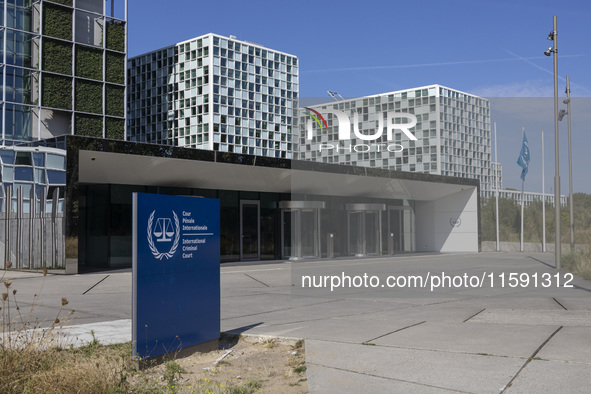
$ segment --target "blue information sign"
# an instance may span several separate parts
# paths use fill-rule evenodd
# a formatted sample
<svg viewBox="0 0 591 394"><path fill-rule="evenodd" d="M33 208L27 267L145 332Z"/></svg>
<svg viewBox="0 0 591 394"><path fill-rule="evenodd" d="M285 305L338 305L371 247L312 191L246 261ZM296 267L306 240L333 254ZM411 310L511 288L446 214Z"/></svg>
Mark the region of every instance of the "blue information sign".
<svg viewBox="0 0 591 394"><path fill-rule="evenodd" d="M133 198L133 300L132 342L134 355L142 359L155 357L220 338L220 200L195 197L134 193Z"/></svg>

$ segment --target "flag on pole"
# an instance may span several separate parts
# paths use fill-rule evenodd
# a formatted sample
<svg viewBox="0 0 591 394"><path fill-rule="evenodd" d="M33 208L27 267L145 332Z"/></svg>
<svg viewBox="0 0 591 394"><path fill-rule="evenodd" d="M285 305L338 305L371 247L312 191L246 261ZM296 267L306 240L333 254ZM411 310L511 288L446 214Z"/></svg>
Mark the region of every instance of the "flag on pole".
<svg viewBox="0 0 591 394"><path fill-rule="evenodd" d="M517 161L517 164L521 167L522 167L521 179L525 181L525 177L528 171L528 167L530 160L530 153L527 138L524 131L523 135L523 139L521 151Z"/></svg>

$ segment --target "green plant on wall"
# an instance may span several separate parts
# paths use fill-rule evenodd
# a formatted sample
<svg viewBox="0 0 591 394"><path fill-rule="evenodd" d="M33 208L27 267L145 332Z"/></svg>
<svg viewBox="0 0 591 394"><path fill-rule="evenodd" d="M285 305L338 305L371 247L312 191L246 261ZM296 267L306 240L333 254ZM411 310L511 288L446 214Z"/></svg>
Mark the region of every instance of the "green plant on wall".
<svg viewBox="0 0 591 394"><path fill-rule="evenodd" d="M125 52L125 23L121 21L108 20L106 24L106 48L108 49L115 50L121 52Z"/></svg>
<svg viewBox="0 0 591 394"><path fill-rule="evenodd" d="M88 112L102 114L102 84L88 81L80 80L77 79L75 85L75 109L78 111Z"/></svg>
<svg viewBox="0 0 591 394"><path fill-rule="evenodd" d="M107 117L105 120L105 130L106 138L111 139L124 140L124 132L125 120L121 119L111 118Z"/></svg>
<svg viewBox="0 0 591 394"><path fill-rule="evenodd" d="M88 136L93 137L102 138L102 117L95 116L82 114L76 114L75 121L75 135Z"/></svg>
<svg viewBox="0 0 591 394"><path fill-rule="evenodd" d="M43 40L43 62L42 66L43 70L64 74L71 75L72 71L72 49L71 44L47 38Z"/></svg>
<svg viewBox="0 0 591 394"><path fill-rule="evenodd" d="M51 1L69 6L73 6L73 4L72 0L51 0Z"/></svg>
<svg viewBox="0 0 591 394"><path fill-rule="evenodd" d="M71 98L72 85L71 78L55 75L47 74L43 74L42 81L42 105L47 107L72 110L72 96Z"/></svg>
<svg viewBox="0 0 591 394"><path fill-rule="evenodd" d="M72 10L64 7L44 2L43 9L43 34L50 36L72 41Z"/></svg>
<svg viewBox="0 0 591 394"><path fill-rule="evenodd" d="M106 115L123 117L125 116L124 97L125 91L124 87L106 84Z"/></svg>
<svg viewBox="0 0 591 394"><path fill-rule="evenodd" d="M97 80L102 80L102 72L103 64L102 51L89 47L80 45L76 45L76 53L75 68L76 76Z"/></svg>
<svg viewBox="0 0 591 394"><path fill-rule="evenodd" d="M125 70L125 59L123 54L108 51L106 54L106 81L113 83L124 84L125 82L124 76Z"/></svg>

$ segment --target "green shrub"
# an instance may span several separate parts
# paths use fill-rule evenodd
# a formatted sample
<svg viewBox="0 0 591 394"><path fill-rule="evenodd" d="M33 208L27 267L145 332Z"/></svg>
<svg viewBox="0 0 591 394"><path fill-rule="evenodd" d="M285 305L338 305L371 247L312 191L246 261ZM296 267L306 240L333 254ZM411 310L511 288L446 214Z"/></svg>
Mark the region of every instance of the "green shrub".
<svg viewBox="0 0 591 394"><path fill-rule="evenodd" d="M114 50L121 52L125 52L125 23L120 21L108 20L106 24L106 48Z"/></svg>
<svg viewBox="0 0 591 394"><path fill-rule="evenodd" d="M42 105L47 107L72 110L71 83L71 78L55 75L47 74L43 74L42 83Z"/></svg>
<svg viewBox="0 0 591 394"><path fill-rule="evenodd" d="M125 58L123 54L116 53L112 52L106 52L106 81L111 83L124 84L125 82L125 73L126 69L125 64Z"/></svg>
<svg viewBox="0 0 591 394"><path fill-rule="evenodd" d="M125 91L124 87L106 84L106 115L124 117L125 115L125 108L124 99Z"/></svg>
<svg viewBox="0 0 591 394"><path fill-rule="evenodd" d="M119 119L106 117L105 122L105 133L107 139L113 139L122 140L124 139L125 125L125 119Z"/></svg>
<svg viewBox="0 0 591 394"><path fill-rule="evenodd" d="M83 80L76 80L75 93L75 109L78 111L88 112L102 114L102 84Z"/></svg>
<svg viewBox="0 0 591 394"><path fill-rule="evenodd" d="M43 3L43 34L50 36L72 41L72 10L64 7L47 3Z"/></svg>
<svg viewBox="0 0 591 394"><path fill-rule="evenodd" d="M102 50L96 49L91 47L76 45L76 55L75 68L76 76L102 81L103 74L102 70L103 66Z"/></svg>
<svg viewBox="0 0 591 394"><path fill-rule="evenodd" d="M56 40L46 38L43 41L43 60L42 69L48 71L69 75L72 75L72 51L71 44Z"/></svg>
<svg viewBox="0 0 591 394"><path fill-rule="evenodd" d="M76 114L75 121L75 135L88 136L93 137L102 138L102 118L97 116L88 115L80 114Z"/></svg>

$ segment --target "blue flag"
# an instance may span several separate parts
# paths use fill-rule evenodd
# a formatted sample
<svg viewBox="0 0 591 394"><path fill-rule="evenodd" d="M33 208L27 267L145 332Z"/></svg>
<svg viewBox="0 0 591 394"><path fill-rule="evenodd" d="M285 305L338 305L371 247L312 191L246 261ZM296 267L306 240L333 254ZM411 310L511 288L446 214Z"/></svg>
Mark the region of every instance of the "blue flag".
<svg viewBox="0 0 591 394"><path fill-rule="evenodd" d="M522 167L521 179L524 180L526 175L528 171L528 167L530 160L530 153L527 138L524 131L523 136L523 141L521 151L517 161L517 164L521 167Z"/></svg>

